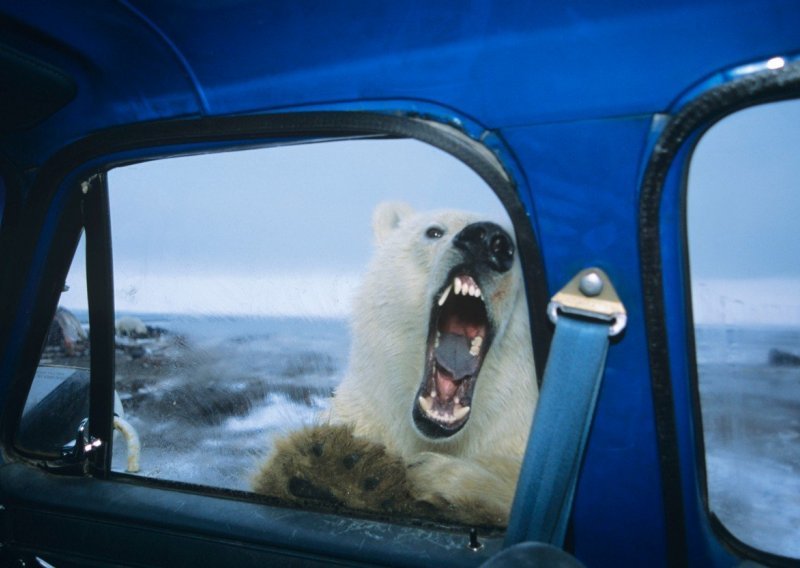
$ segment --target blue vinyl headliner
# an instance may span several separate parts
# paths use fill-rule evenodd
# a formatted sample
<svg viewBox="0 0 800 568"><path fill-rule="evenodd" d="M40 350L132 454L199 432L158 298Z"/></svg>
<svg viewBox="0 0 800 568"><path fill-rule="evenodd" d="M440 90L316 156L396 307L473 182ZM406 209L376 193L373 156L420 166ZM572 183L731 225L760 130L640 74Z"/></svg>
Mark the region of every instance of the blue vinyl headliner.
<svg viewBox="0 0 800 568"><path fill-rule="evenodd" d="M664 565L668 556L644 317L638 242L638 198L643 162L661 124L658 113L669 113L720 73L746 63L800 52L800 5L794 0L726 0L519 2L460 1L344 2L225 0L7 0L0 4L0 41L66 70L78 83L77 99L33 128L0 135L0 153L19 171L39 165L72 141L107 127L151 120L310 109L355 109L427 113L446 121L459 118L475 136L487 128L516 179L540 245L550 291L556 291L580 269L597 264L609 274L628 309L629 321L624 339L610 348L606 375L575 504L574 543L576 555L594 565ZM711 536L701 499L692 439L687 377L675 375L680 382L675 410L681 422L681 458L689 560L696 566L732 564L732 559ZM674 194L665 232L676 236L681 225ZM666 274L678 285L677 260L668 257Z"/></svg>
<svg viewBox="0 0 800 568"><path fill-rule="evenodd" d="M667 2L582 0L565 3L524 2L510 3L440 1L390 2L355 1L345 2L222 0L121 0L114 2L99 0L7 2L0 7L0 29L5 40L65 69L75 77L80 88L77 100L41 126L37 142L3 144L10 155L36 164L53 148L96 129L129 122L197 115L224 115L339 102L394 100L429 101L455 109L490 129L558 121L661 112L699 80L725 68L796 49L800 15L793 0L682 0Z"/></svg>

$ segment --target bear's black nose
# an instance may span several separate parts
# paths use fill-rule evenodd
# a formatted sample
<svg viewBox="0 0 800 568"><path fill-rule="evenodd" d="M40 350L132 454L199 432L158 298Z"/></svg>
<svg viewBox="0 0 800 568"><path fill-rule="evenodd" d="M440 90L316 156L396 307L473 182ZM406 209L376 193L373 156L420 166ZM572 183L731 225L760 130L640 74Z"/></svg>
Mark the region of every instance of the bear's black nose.
<svg viewBox="0 0 800 568"><path fill-rule="evenodd" d="M467 226L455 236L453 242L456 247L466 252L477 262L483 262L487 264L493 269L499 272L506 272L511 268L515 249L511 237L497 224L489 222L477 222Z"/></svg>

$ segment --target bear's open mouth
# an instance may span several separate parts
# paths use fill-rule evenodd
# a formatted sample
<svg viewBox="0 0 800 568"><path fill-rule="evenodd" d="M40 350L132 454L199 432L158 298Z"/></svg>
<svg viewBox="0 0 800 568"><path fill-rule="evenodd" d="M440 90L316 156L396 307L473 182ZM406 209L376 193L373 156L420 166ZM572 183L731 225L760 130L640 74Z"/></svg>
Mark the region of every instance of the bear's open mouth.
<svg viewBox="0 0 800 568"><path fill-rule="evenodd" d="M431 312L424 374L414 407L413 415L416 426L424 435L434 438L441 438L453 435L465 425L470 415L474 388L477 377L491 341L491 329L483 294L475 279L462 270L454 272L437 295Z"/></svg>

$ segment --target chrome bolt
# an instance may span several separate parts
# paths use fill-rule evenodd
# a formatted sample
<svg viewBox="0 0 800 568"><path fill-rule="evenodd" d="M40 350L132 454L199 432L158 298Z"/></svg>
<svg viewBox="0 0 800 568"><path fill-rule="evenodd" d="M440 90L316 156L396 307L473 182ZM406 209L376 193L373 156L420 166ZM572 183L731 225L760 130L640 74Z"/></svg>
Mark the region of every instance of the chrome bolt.
<svg viewBox="0 0 800 568"><path fill-rule="evenodd" d="M596 272L592 271L582 277L579 284L579 289L585 296L592 297L598 296L602 291L604 286L603 281L599 275Z"/></svg>

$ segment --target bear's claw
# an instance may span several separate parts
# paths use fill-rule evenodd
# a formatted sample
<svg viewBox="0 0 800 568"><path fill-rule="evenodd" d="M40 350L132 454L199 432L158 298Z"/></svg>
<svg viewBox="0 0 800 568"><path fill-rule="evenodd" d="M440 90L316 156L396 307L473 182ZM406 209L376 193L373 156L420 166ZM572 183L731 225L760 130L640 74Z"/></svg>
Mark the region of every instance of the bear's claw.
<svg viewBox="0 0 800 568"><path fill-rule="evenodd" d="M289 481L288 486L289 492L296 497L302 499L308 499L333 503L338 503L338 501L331 492L324 488L320 488L315 486L303 478L297 477L292 477Z"/></svg>

